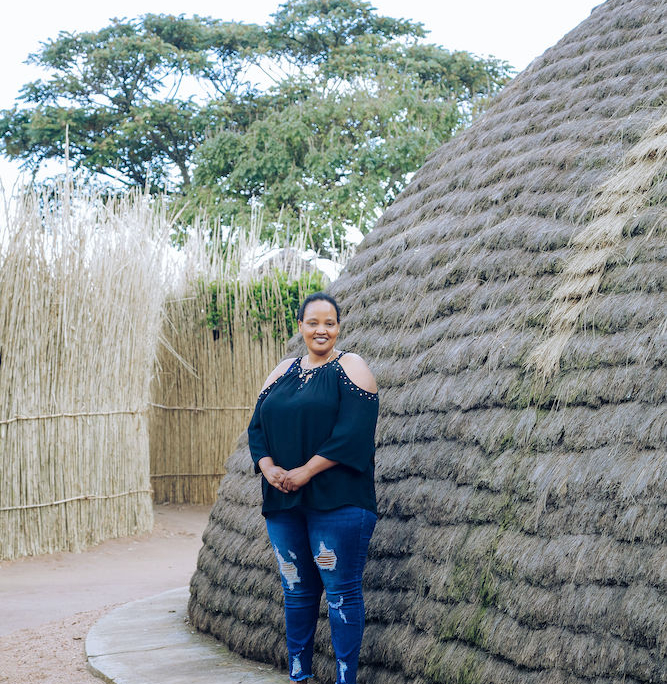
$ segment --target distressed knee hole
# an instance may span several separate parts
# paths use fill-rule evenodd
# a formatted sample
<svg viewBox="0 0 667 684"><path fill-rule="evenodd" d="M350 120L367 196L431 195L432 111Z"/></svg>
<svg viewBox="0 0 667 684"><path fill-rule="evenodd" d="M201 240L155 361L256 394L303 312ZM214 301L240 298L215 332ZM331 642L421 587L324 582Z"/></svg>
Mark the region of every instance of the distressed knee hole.
<svg viewBox="0 0 667 684"><path fill-rule="evenodd" d="M334 603L335 602L328 601L328 605L331 611L337 611L339 616L342 621L347 624L347 620L345 614L342 609L345 597L341 596L339 601Z"/></svg>
<svg viewBox="0 0 667 684"><path fill-rule="evenodd" d="M339 678L341 682L345 682L346 680L345 674L348 668L346 662L342 660L338 660Z"/></svg>
<svg viewBox="0 0 667 684"><path fill-rule="evenodd" d="M280 572L284 578L290 590L293 590L295 584L301 581L295 564L287 561L283 558L278 549L274 547L275 554L278 561ZM296 555L293 552L289 551L288 552L293 559L296 559Z"/></svg>
<svg viewBox="0 0 667 684"><path fill-rule="evenodd" d="M333 550L326 548L325 544L321 540L318 554L314 559L318 567L323 570L328 570L332 571L335 570L337 562L337 558Z"/></svg>

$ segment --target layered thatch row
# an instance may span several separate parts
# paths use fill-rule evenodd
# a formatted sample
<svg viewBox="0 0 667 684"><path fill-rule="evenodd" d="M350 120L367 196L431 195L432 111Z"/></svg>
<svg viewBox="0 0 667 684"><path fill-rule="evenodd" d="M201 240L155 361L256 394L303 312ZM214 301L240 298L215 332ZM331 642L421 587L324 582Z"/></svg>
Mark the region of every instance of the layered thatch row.
<svg viewBox="0 0 667 684"><path fill-rule="evenodd" d="M152 410L150 416L151 479L155 502L213 504L228 455L233 451L239 433L247 426L262 382L284 354L287 340L291 334L295 307L303 294L323 287L322 274L307 269L302 257L307 235L303 230L292 237L290 248L283 250L273 268L258 264L258 251L263 248L259 239L259 220L255 217L249 231L241 231L223 247L221 240L206 241L202 231L195 231L180 254L181 261L168 298L156 373L152 389Z"/></svg>
<svg viewBox="0 0 667 684"><path fill-rule="evenodd" d="M368 616L359 681L388 684L550 684L667 682L667 413L665 409L665 285L667 181L665 131L667 84L667 4L658 0L609 0L511 83L482 118L433 155L371 233L332 290L346 311L343 346L368 358L381 389L377 471L380 516L365 574ZM239 652L284 665L282 610L277 573L258 510L259 486L243 443L229 461L191 584L190 618L199 629L211 632ZM333 682L333 665L320 656L316 663L317 681ZM331 655L325 627L316 636L320 654Z"/></svg>
<svg viewBox="0 0 667 684"><path fill-rule="evenodd" d="M560 284L553 296L553 305L546 328L548 337L532 351L527 361L546 376L552 376L557 370L562 352L575 330L578 322L599 290L607 265L621 246L626 231L642 211L655 204L657 208L643 217L647 224L644 229L652 232L658 228L658 238L662 238L660 222L664 217L665 171L667 167L667 113L646 132L638 144L630 150L622 167L604 185L599 195L594 201L591 212L596 217L574 239L575 250L567 265Z"/></svg>
<svg viewBox="0 0 667 684"><path fill-rule="evenodd" d="M163 241L167 224L165 217L151 209L146 198L134 196L104 205L99 198L77 194L71 198L67 187L55 196L24 195L7 218L0 240L0 538L0 558L82 548L107 538L151 530L153 519L148 471L148 435L146 415L161 311Z"/></svg>

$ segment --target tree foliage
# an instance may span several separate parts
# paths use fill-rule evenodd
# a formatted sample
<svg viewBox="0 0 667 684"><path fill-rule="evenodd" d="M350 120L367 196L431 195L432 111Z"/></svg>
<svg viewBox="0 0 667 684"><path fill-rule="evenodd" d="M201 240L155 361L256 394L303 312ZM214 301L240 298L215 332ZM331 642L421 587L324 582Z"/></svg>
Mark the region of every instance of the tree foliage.
<svg viewBox="0 0 667 684"><path fill-rule="evenodd" d="M418 22L379 16L369 3L361 0L287 0L263 27L207 18L149 15L133 20L115 20L100 32L76 34L62 33L29 59L50 71L50 79L24 85L16 108L0 113L3 152L35 169L45 159L64 156L65 130L68 126L70 157L76 166L121 179L126 183L171 190L186 218L203 209L228 221L246 217L254 200L262 203L269 228L308 216L317 246L326 246L331 234L336 240L351 223L367 232L380 212L404 187L410 174L421 165L427 155L469 122L511 75L508 64L492 58L479 58L465 52L452 52L425 42L426 30ZM206 97L178 97L179 84L196 80ZM174 169L181 177L173 183Z"/></svg>
<svg viewBox="0 0 667 684"><path fill-rule="evenodd" d="M263 33L260 27L197 17L189 18L149 14L134 20L115 20L101 31L76 34L61 32L57 39L43 43L40 51L29 56L28 61L50 72L50 78L23 85L15 108L0 112L0 133L4 155L24 161L25 168L36 170L45 159L65 158L65 144L68 137L70 159L75 166L106 175L128 185L151 185L156 189L167 188L170 171L177 168L183 188L190 184L192 154L209 129L217 124L225 99L247 88L242 76ZM197 80L208 87L211 99L204 103L178 96L179 86L186 77Z"/></svg>
<svg viewBox="0 0 667 684"><path fill-rule="evenodd" d="M222 128L204 142L195 153L194 183L188 194L195 206L205 205L209 211L228 217L246 213L253 198L260 198L267 216L287 221L307 214L319 243L326 242L331 231L337 237L347 224L355 224L365 233L431 151L468 123L510 76L509 65L494 59L481 59L464 52L452 52L422 41L426 33L421 24L376 15L369 3L350 0L297 0L282 5L266 32L268 47L261 65L274 82L262 95L261 112L246 125Z"/></svg>

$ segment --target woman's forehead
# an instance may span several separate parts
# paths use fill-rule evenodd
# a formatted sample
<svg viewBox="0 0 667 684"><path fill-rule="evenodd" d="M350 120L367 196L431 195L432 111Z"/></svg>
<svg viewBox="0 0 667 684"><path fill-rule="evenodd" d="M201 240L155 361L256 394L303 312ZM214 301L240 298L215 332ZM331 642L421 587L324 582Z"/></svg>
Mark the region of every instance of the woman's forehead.
<svg viewBox="0 0 667 684"><path fill-rule="evenodd" d="M327 316L336 319L336 309L331 303L325 300L314 300L307 304L304 311L304 318L315 316Z"/></svg>

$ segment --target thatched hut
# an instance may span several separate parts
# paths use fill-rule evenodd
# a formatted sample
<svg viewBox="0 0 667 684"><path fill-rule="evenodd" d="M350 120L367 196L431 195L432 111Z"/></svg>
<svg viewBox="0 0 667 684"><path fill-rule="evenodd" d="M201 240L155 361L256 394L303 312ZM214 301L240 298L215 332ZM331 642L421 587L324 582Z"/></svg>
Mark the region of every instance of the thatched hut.
<svg viewBox="0 0 667 684"><path fill-rule="evenodd" d="M341 347L357 351L370 361L380 387L377 476L380 515L366 572L367 624L359 680L368 683L608 683L667 682L667 413L665 409L665 249L667 180L667 4L664 0L609 0L508 85L481 119L433 154L384 216L332 288L346 312ZM229 460L191 584L190 620L197 628L213 633L237 652L283 664L281 591L259 510L259 487L244 443ZM315 664L318 681L331 682L333 673L322 658ZM316 642L321 654L330 653L324 624Z"/></svg>

